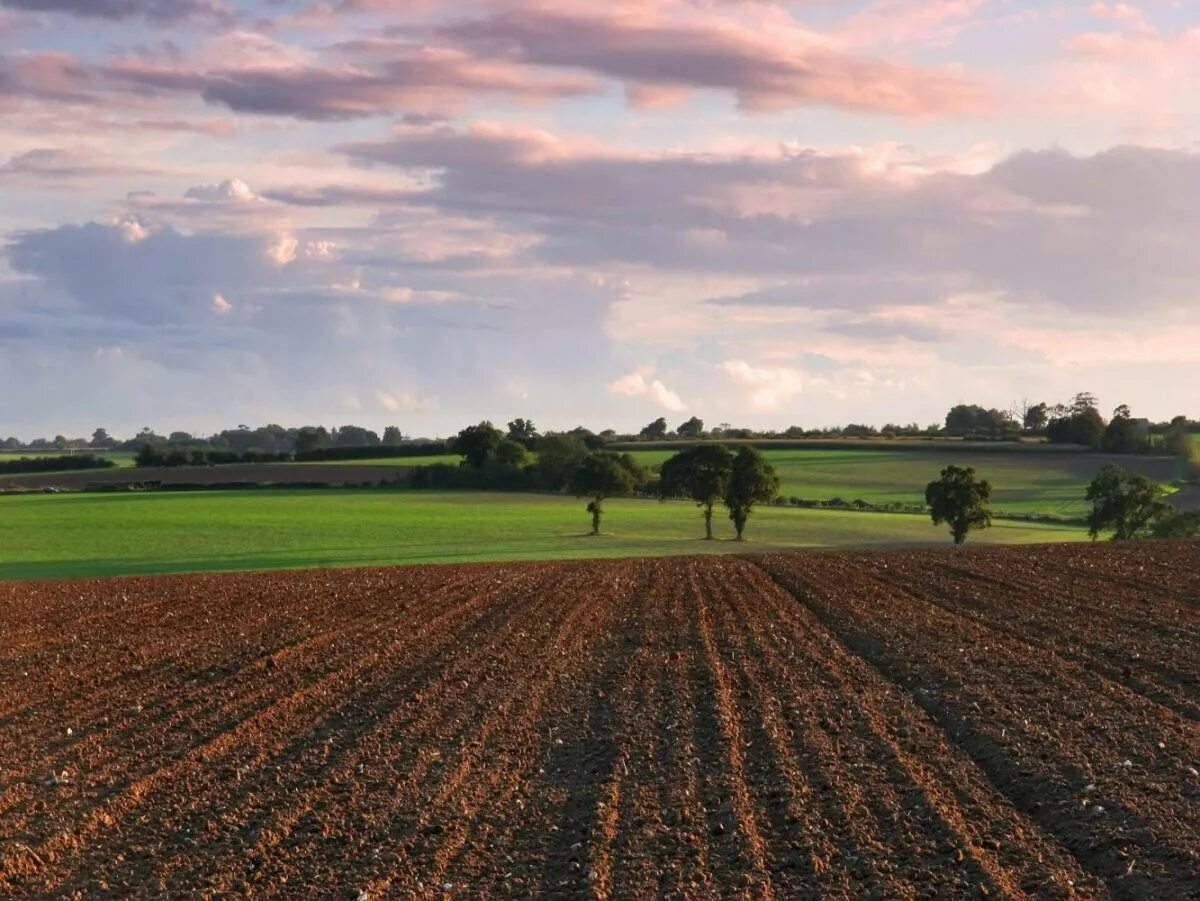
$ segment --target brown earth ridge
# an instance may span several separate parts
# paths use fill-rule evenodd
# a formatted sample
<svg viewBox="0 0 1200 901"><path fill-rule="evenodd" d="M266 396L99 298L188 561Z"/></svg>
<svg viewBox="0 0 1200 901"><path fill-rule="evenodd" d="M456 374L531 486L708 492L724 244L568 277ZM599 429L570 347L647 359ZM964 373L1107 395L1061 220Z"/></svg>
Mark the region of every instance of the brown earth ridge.
<svg viewBox="0 0 1200 901"><path fill-rule="evenodd" d="M389 897L1200 898L1200 542L942 552L838 553L219 575L0 585L0 896Z"/></svg>

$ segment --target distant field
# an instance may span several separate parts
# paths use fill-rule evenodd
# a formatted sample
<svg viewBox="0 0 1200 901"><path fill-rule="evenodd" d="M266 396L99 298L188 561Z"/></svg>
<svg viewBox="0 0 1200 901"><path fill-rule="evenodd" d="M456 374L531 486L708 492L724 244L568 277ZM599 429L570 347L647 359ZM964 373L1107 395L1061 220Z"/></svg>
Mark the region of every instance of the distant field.
<svg viewBox="0 0 1200 901"><path fill-rule="evenodd" d="M446 454L409 457L391 457L353 460L301 461L296 465L317 466L365 466L396 467L402 468L428 465L445 464L457 465L463 460L460 455Z"/></svg>
<svg viewBox="0 0 1200 901"><path fill-rule="evenodd" d="M18 460L22 458L37 459L65 456L94 454L113 461L119 468L130 468L134 466L134 452L93 450L59 452L55 451L18 451L0 450L0 462Z"/></svg>
<svg viewBox="0 0 1200 901"><path fill-rule="evenodd" d="M585 536L590 521L581 500L555 496L350 490L344 491L290 491L41 495L0 497L0 579L64 578L176 572L384 565L426 562L452 562L670 555L690 553L805 548L872 547L949 544L948 534L919 516L766 508L755 514L749 530L750 543L703 542L700 516L692 504L631 500L608 502L605 529L610 534L598 539ZM1083 540L1082 528L1000 522L979 540L1011 544ZM718 521L719 535L732 535L727 520Z"/></svg>
<svg viewBox="0 0 1200 901"><path fill-rule="evenodd" d="M996 511L1023 514L1037 513L1079 517L1086 512L1085 491L1089 482L1104 464L1116 460L1126 467L1166 483L1177 477L1178 462L1168 458L1112 457L1091 454L958 452L932 449L924 452L861 450L769 450L764 453L780 474L783 495L823 501L837 497L847 501L924 503L924 487L947 465L971 466L993 485L993 507ZM634 451L634 456L647 465L660 464L673 453L666 450Z"/></svg>

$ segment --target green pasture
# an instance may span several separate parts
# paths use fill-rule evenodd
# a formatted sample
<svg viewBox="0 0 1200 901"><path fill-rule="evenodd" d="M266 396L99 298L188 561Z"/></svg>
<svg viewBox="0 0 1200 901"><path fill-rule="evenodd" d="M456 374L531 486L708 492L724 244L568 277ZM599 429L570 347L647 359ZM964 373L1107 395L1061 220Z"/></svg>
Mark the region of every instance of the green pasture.
<svg viewBox="0 0 1200 901"><path fill-rule="evenodd" d="M586 535L590 523L584 501L559 496L397 491L277 491L31 495L0 497L0 579L75 578L177 572L389 565L420 563L638 556L782 549L949 545L949 535L922 516L765 508L751 520L747 543L701 541L702 521L694 505L630 499L606 502L605 535L597 539ZM1082 528L998 521L995 528L977 538L979 542L1018 543L1084 540ZM717 523L719 536L731 538L732 528L724 518Z"/></svg>
<svg viewBox="0 0 1200 901"><path fill-rule="evenodd" d="M848 501L860 500L874 504L892 502L924 504L924 488L947 465L970 466L993 485L992 506L997 513L1042 514L1071 517L1083 517L1089 508L1084 498L1088 483L1109 459L1090 454L1020 453L966 453L933 449L926 451L835 450L766 450L765 454L781 476L781 495L821 501L839 498ZM1127 457L1120 462L1128 468L1165 482L1176 478L1177 462L1171 459ZM671 450L634 451L634 456L646 465L660 464L672 454Z"/></svg>
<svg viewBox="0 0 1200 901"><path fill-rule="evenodd" d="M993 485L993 510L1018 515L1039 514L1075 518L1085 516L1088 508L1084 498L1087 485L1103 465L1113 459L1091 454L1029 451L966 452L938 448L894 451L852 448L848 449L769 449L763 452L780 474L782 496L824 501L839 498L850 502L923 504L925 486L947 465L972 466ZM1120 464L1164 483L1179 477L1177 461L1155 457L1123 457ZM454 455L343 461L313 465L390 466L401 468L438 463L456 464L462 459ZM658 466L677 451L673 449L633 450L631 455L647 466Z"/></svg>

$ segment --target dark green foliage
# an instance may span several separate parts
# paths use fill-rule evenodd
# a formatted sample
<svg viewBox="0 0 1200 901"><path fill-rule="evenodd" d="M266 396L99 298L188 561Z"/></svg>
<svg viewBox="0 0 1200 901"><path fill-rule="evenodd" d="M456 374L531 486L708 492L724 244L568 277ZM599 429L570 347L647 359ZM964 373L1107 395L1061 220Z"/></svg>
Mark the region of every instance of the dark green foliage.
<svg viewBox="0 0 1200 901"><path fill-rule="evenodd" d="M383 432L382 441L383 445L392 447L400 445L403 441L404 437L399 427L395 426L387 426Z"/></svg>
<svg viewBox="0 0 1200 901"><path fill-rule="evenodd" d="M1095 397L1087 393L1081 393L1076 395L1071 404L1065 407L1060 406L1055 408L1046 428L1047 438L1051 443L1064 444L1076 444L1094 448L1100 445L1105 429L1105 423L1097 408Z"/></svg>
<svg viewBox="0 0 1200 901"><path fill-rule="evenodd" d="M977 479L974 468L962 468L951 465L942 471L939 479L928 484L925 496L934 525L948 523L956 546L964 544L970 531L988 528L991 524L991 515L989 507L991 487L988 481Z"/></svg>
<svg viewBox="0 0 1200 901"><path fill-rule="evenodd" d="M15 460L0 460L0 474L38 473L77 470L86 470L111 468L117 465L111 461L92 454L82 454L51 457L22 458Z"/></svg>
<svg viewBox="0 0 1200 901"><path fill-rule="evenodd" d="M779 492L780 480L774 468L756 448L741 447L733 461L731 473L725 496L725 501L739 541L744 540L744 529L756 503L770 503Z"/></svg>
<svg viewBox="0 0 1200 901"><path fill-rule="evenodd" d="M992 435L997 435L1014 430L1015 424L1008 413L993 409L986 409L977 405L958 405L951 409L946 418L946 429L950 434L963 435L980 433Z"/></svg>
<svg viewBox="0 0 1200 901"><path fill-rule="evenodd" d="M182 448L160 447L145 443L135 455L135 465L140 468L171 468L185 466L207 466L241 464L254 464L284 462L291 459L291 455L284 453L270 453L251 451L240 453L229 451L197 450L186 450Z"/></svg>
<svg viewBox="0 0 1200 901"><path fill-rule="evenodd" d="M669 459L662 465L659 491L662 498L691 498L702 509L706 528L706 539L712 540L712 508L725 497L732 472L733 456L724 445L708 444L689 448Z"/></svg>
<svg viewBox="0 0 1200 901"><path fill-rule="evenodd" d="M639 436L644 439L657 440L664 438L668 432L668 426L665 418L660 417L649 424L642 429Z"/></svg>
<svg viewBox="0 0 1200 901"><path fill-rule="evenodd" d="M551 433L539 438L537 445L538 457L536 467L547 488L553 491L563 491L570 483L575 471L588 455L589 450L583 439L577 435L568 433Z"/></svg>
<svg viewBox="0 0 1200 901"><path fill-rule="evenodd" d="M532 421L524 418L518 418L508 423L508 429L507 438L511 441L519 443L527 449L533 449L538 437L538 430Z"/></svg>
<svg viewBox="0 0 1200 901"><path fill-rule="evenodd" d="M1200 511L1191 511L1186 513L1178 513L1174 515L1165 516L1157 521L1151 529L1152 537L1160 539L1176 539L1200 537Z"/></svg>
<svg viewBox="0 0 1200 901"><path fill-rule="evenodd" d="M529 462L529 453L524 445L513 440L505 439L497 446L491 458L495 465L507 468L522 468Z"/></svg>
<svg viewBox="0 0 1200 901"><path fill-rule="evenodd" d="M1093 508L1087 519L1090 534L1094 540L1103 532L1113 532L1113 540L1129 540L1149 535L1159 522L1171 518L1176 511L1164 500L1165 491L1161 486L1140 475L1131 474L1119 466L1108 465L1101 470L1089 486L1086 496Z"/></svg>
<svg viewBox="0 0 1200 901"><path fill-rule="evenodd" d="M681 438L690 439L697 439L704 436L704 424L702 420L697 417L693 416L678 427L676 431Z"/></svg>
<svg viewBox="0 0 1200 901"><path fill-rule="evenodd" d="M425 442L421 443L408 443L397 446L384 446L369 448L326 448L296 453L293 458L299 462L327 462L433 456L439 456L450 452L448 442Z"/></svg>
<svg viewBox="0 0 1200 901"><path fill-rule="evenodd" d="M610 497L617 497L632 494L645 478L645 471L631 455L602 451L595 451L585 458L577 468L571 480L571 490L576 496L590 498L587 510L592 516L592 535L599 535L604 500Z"/></svg>
<svg viewBox="0 0 1200 901"><path fill-rule="evenodd" d="M1022 424L1025 430L1030 431L1039 431L1045 428L1049 420L1049 409L1047 403L1039 403L1030 407L1025 411Z"/></svg>
<svg viewBox="0 0 1200 901"><path fill-rule="evenodd" d="M1100 445L1102 449L1110 453L1127 454L1146 452L1150 449L1149 433L1132 418L1129 408L1123 405L1115 409L1113 417L1102 435Z"/></svg>
<svg viewBox="0 0 1200 901"><path fill-rule="evenodd" d="M505 439L504 435L487 420L475 426L470 426L460 431L457 437L450 442L450 451L463 456L467 465L480 470L494 454Z"/></svg>

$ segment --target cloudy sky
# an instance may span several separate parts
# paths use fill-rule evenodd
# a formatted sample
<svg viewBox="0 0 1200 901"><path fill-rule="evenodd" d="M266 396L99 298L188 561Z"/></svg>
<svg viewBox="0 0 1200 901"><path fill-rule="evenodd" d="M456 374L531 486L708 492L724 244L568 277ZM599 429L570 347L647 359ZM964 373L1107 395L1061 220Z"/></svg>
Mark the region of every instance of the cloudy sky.
<svg viewBox="0 0 1200 901"><path fill-rule="evenodd" d="M444 434L469 421L530 416L544 427L636 428L659 415L758 426L936 421L953 402L1057 401L1083 389L1157 419L1200 410L1200 4L1186 0L1135 3L1001 0L0 0L0 433L22 435L152 427L204 432L244 422L399 424L408 434Z"/></svg>

